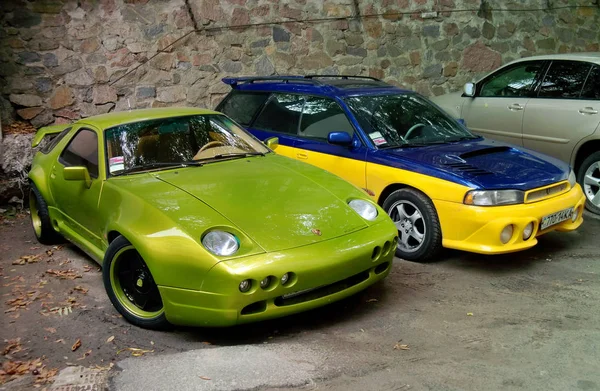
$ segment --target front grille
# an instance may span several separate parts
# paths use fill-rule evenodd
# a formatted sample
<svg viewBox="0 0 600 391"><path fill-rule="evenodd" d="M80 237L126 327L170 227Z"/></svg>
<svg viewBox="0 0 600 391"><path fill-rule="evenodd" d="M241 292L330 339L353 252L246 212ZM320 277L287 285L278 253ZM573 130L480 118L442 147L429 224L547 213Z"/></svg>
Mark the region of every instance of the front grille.
<svg viewBox="0 0 600 391"><path fill-rule="evenodd" d="M277 297L274 303L277 306L284 306L297 304L317 299L342 291L358 284L368 279L369 277L369 272L368 270L331 284L304 291L298 292L295 294Z"/></svg>
<svg viewBox="0 0 600 391"><path fill-rule="evenodd" d="M550 198L563 193L569 189L569 185L568 182L561 182L552 185L537 189L532 190L526 193L525 198L525 203L529 203L536 202L546 199Z"/></svg>
<svg viewBox="0 0 600 391"><path fill-rule="evenodd" d="M491 175L494 174L486 170L478 168L469 164L457 162L458 163L445 163L444 165L453 169L459 171L471 174L475 176Z"/></svg>

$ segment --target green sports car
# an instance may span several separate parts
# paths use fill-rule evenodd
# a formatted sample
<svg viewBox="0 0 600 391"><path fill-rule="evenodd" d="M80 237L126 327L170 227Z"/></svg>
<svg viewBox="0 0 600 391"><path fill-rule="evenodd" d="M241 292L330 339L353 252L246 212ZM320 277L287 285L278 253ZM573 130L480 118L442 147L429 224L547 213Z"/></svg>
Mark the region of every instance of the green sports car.
<svg viewBox="0 0 600 391"><path fill-rule="evenodd" d="M277 155L227 117L217 112L190 108L168 108L113 113L82 119L72 124L41 127L32 141L33 148L46 139L34 158L29 176L31 220L36 236L41 243L50 244L65 237L102 264L104 285L112 304L131 323L148 328L163 328L169 324L204 326L225 326L283 316L321 306L353 294L382 279L389 273L397 240L395 227L387 215L359 189L324 170ZM270 139L267 144L274 145L278 139Z"/></svg>

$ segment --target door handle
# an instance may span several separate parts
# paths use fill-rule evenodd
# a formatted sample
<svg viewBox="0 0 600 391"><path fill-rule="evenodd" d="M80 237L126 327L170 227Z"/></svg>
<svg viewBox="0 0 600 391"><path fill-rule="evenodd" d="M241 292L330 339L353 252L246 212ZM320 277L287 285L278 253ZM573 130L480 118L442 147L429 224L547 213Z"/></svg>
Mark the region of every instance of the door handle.
<svg viewBox="0 0 600 391"><path fill-rule="evenodd" d="M306 153L297 153L297 158L302 159L308 159L308 154Z"/></svg>
<svg viewBox="0 0 600 391"><path fill-rule="evenodd" d="M514 111L520 111L524 109L524 107L517 103L516 103L508 106L508 109Z"/></svg>
<svg viewBox="0 0 600 391"><path fill-rule="evenodd" d="M598 114L598 110L596 110L592 107L584 107L586 108L579 109L579 113L584 114Z"/></svg>

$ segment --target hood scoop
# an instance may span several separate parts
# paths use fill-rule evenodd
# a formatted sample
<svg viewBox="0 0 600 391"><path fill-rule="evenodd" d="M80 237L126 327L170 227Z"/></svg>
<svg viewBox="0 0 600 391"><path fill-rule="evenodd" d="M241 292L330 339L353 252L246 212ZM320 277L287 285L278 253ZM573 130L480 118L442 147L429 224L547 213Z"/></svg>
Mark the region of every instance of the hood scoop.
<svg viewBox="0 0 600 391"><path fill-rule="evenodd" d="M478 168L465 162L457 162L453 163L443 163L443 165L452 169L455 171L466 173L476 176L493 175L493 173L483 169Z"/></svg>
<svg viewBox="0 0 600 391"><path fill-rule="evenodd" d="M461 154L459 158L465 159L482 156L496 153L500 153L510 151L512 150L512 148L507 146L499 146L497 147L492 147L466 152Z"/></svg>

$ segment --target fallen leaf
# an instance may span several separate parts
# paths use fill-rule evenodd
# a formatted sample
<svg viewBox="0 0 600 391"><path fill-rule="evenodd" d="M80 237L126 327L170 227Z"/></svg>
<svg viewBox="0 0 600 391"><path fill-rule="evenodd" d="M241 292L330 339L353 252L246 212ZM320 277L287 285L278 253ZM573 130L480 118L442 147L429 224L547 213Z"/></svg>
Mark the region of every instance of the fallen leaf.
<svg viewBox="0 0 600 391"><path fill-rule="evenodd" d="M46 250L46 253L49 257L53 255L53 252L50 250Z"/></svg>
<svg viewBox="0 0 600 391"><path fill-rule="evenodd" d="M5 341L7 342L7 346L5 347L3 351L3 355L6 355L12 353L16 353L22 350L22 347L20 343L20 337L16 339Z"/></svg>
<svg viewBox="0 0 600 391"><path fill-rule="evenodd" d="M89 356L92 352L91 348L90 350L86 351L83 356L77 359L78 360L82 360Z"/></svg>
<svg viewBox="0 0 600 391"><path fill-rule="evenodd" d="M65 344L64 339L58 339L54 342L57 343L63 343L64 345L64 342Z"/></svg>
<svg viewBox="0 0 600 391"><path fill-rule="evenodd" d="M73 344L71 348L73 350L71 351L76 351L81 345L82 344L80 339L76 339L78 340Z"/></svg>
<svg viewBox="0 0 600 391"><path fill-rule="evenodd" d="M474 313L471 312L467 313L467 316L473 316L473 314Z"/></svg>
<svg viewBox="0 0 600 391"><path fill-rule="evenodd" d="M153 350L146 350L138 348L133 348L129 347L117 351L117 354L119 354L124 351L131 351L131 355L135 357L139 357L145 354L146 353L151 353L155 351Z"/></svg>
<svg viewBox="0 0 600 391"><path fill-rule="evenodd" d="M61 279L72 279L70 280L83 277L74 270L75 269L59 270L53 269L49 269L45 272L48 274L53 275Z"/></svg>
<svg viewBox="0 0 600 391"><path fill-rule="evenodd" d="M79 285L78 285L74 287L73 290L81 292L83 294L87 294L87 293L89 289L87 288L85 288Z"/></svg>
<svg viewBox="0 0 600 391"><path fill-rule="evenodd" d="M402 344L398 343L394 346L394 350L410 350L409 346L405 344Z"/></svg>
<svg viewBox="0 0 600 391"><path fill-rule="evenodd" d="M115 338L115 336L110 336L106 341L106 343L108 343L112 342Z"/></svg>
<svg viewBox="0 0 600 391"><path fill-rule="evenodd" d="M378 299L372 298L374 299L369 299L365 302L369 303L374 302L378 302Z"/></svg>
<svg viewBox="0 0 600 391"><path fill-rule="evenodd" d="M199 376L200 379L205 380L211 380L211 378L204 376Z"/></svg>
<svg viewBox="0 0 600 391"><path fill-rule="evenodd" d="M43 329L47 331L50 333L55 333L56 331L56 329L51 327L48 327Z"/></svg>

